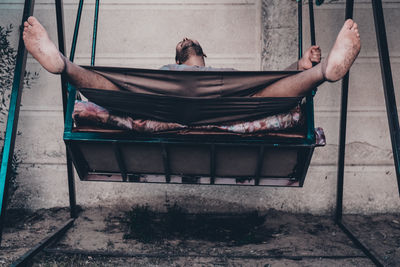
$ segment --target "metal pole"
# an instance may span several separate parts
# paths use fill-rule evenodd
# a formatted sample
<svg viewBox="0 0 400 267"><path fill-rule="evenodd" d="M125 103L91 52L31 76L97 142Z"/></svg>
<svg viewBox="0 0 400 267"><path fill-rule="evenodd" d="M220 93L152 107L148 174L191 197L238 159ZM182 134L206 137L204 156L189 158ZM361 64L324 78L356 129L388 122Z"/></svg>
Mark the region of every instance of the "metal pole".
<svg viewBox="0 0 400 267"><path fill-rule="evenodd" d="M66 223L52 234L48 236L22 256L10 265L12 266L10 267L19 267L30 266L29 264L33 257L43 250L44 248L54 242L55 242L60 239L73 224L74 223L74 219L69 219Z"/></svg>
<svg viewBox="0 0 400 267"><path fill-rule="evenodd" d="M22 37L22 29L20 33L16 63L14 71L14 76L9 106L8 116L5 135L2 159L0 173L0 241L1 243L2 233L6 213L8 197L8 189L11 172L13 154L15 145L19 115L21 99L25 69L26 65L27 53ZM33 13L35 0L25 0L21 26L21 28L23 24Z"/></svg>
<svg viewBox="0 0 400 267"><path fill-rule="evenodd" d="M306 97L307 107L306 111L307 115L307 123L308 121L307 130L307 139L315 141L314 122L314 112L313 97L315 94L318 88L314 88L310 93L308 93ZM314 13L313 4L313 0L309 0L309 18L311 42L311 45L315 45L316 41L315 34ZM315 63L313 63L314 67Z"/></svg>
<svg viewBox="0 0 400 267"><path fill-rule="evenodd" d="M337 200L336 207L335 220L337 223L341 221L342 217L343 205L343 198L344 176L344 165L345 155L346 133L347 117L348 95L349 73L348 71L344 77L343 76L342 83L341 110L340 128L339 143L338 165L337 178ZM346 3L345 20L353 18L353 12L354 0L347 0Z"/></svg>
<svg viewBox="0 0 400 267"><path fill-rule="evenodd" d="M70 57L69 58L72 63L74 60L77 42L80 24L81 17L82 15L83 5L84 1L82 0L80 0L78 6L76 18L74 32L71 47L70 53ZM76 99L81 100L81 98L79 94L76 97Z"/></svg>
<svg viewBox="0 0 400 267"><path fill-rule="evenodd" d="M76 47L78 36L79 31L80 23L82 12L84 0L80 0L77 12L76 18L74 32L71 47L70 55L69 59L72 63L74 61L75 51L76 51Z"/></svg>
<svg viewBox="0 0 400 267"><path fill-rule="evenodd" d="M77 217L76 204L76 199L74 179L74 174L73 170L72 161L68 152L66 148L66 154L68 182L69 194L70 211L70 215L73 219ZM63 15L63 0L56 0L55 2L56 8L57 28L59 49L61 53L65 56L64 20ZM64 123L66 119L67 102L68 98L68 87L67 83L68 83L67 79L63 73L61 76L61 82L62 92Z"/></svg>
<svg viewBox="0 0 400 267"><path fill-rule="evenodd" d="M311 41L311 45L315 45L316 44L315 31L314 15L313 4L313 0L309 0L309 11L310 29Z"/></svg>
<svg viewBox="0 0 400 267"><path fill-rule="evenodd" d="M61 0L57 0L55 1L56 13L57 26L58 40L59 52L65 56L65 47L64 28L63 7L63 1ZM67 81L64 75L61 75L62 95L64 118L65 120L65 113L67 102L67 87L66 85Z"/></svg>
<svg viewBox="0 0 400 267"><path fill-rule="evenodd" d="M392 75L389 53L383 12L381 0L372 0L372 4L374 17L376 35L380 60L381 71L385 100L387 114L391 140L395 168L398 186L399 196L400 194L400 135L399 122Z"/></svg>
<svg viewBox="0 0 400 267"><path fill-rule="evenodd" d="M337 224L340 228L350 239L357 247L361 249L370 260L377 266L384 266L374 254L375 253L371 250L361 242L360 242L350 229L347 227L341 222L336 222Z"/></svg>
<svg viewBox="0 0 400 267"><path fill-rule="evenodd" d="M93 32L92 47L91 62L91 66L94 66L95 62L96 47L97 31L98 22L99 10L99 0L96 0L95 7L94 23L93 28Z"/></svg>
<svg viewBox="0 0 400 267"><path fill-rule="evenodd" d="M298 59L300 60L302 56L303 52L303 34L302 27L303 29L302 20L302 0L297 0L298 12Z"/></svg>

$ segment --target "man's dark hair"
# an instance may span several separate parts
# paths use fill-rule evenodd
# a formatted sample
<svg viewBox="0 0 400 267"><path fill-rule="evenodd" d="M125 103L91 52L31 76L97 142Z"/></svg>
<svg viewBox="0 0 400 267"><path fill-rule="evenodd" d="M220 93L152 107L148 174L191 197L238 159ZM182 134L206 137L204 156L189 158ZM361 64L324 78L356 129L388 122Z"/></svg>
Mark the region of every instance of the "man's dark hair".
<svg viewBox="0 0 400 267"><path fill-rule="evenodd" d="M182 46L179 50L177 47L176 51L175 62L176 60L177 64L182 64L188 60L190 56L196 55L197 56L202 56L207 57L204 53L202 48L198 42L195 42L189 39L183 41Z"/></svg>

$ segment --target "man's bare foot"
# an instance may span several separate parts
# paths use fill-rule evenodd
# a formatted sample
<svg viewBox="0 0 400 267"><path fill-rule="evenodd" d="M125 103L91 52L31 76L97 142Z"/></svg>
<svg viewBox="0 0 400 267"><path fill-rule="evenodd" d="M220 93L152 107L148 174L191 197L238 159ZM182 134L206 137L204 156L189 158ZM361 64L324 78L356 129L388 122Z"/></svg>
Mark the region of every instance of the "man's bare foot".
<svg viewBox="0 0 400 267"><path fill-rule="evenodd" d="M27 20L24 24L23 38L26 48L39 63L48 71L52 73L57 74L62 73L65 67L65 62L61 54L55 45L50 39L46 31L36 18L31 16Z"/></svg>
<svg viewBox="0 0 400 267"><path fill-rule="evenodd" d="M361 47L360 37L357 24L352 20L348 19L344 24L336 39L335 43L328 56L327 59L322 62L322 71L325 79L332 82L336 81L342 78L348 71L353 63L359 52Z"/></svg>

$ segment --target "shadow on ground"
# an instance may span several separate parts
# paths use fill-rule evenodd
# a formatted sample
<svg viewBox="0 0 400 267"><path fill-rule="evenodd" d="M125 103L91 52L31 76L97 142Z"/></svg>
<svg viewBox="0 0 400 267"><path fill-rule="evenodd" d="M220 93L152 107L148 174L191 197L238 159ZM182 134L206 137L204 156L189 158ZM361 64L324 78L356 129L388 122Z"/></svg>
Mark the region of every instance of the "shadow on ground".
<svg viewBox="0 0 400 267"><path fill-rule="evenodd" d="M137 206L128 211L114 208L94 208L82 210L74 225L61 240L34 258L33 266L374 266L370 260L358 249L351 242L332 221L330 217L305 214L294 214L272 210L262 213L256 211L247 213L223 214L209 213L205 214L191 214L175 204L167 207L166 212L156 212L147 206ZM0 266L7 266L68 219L69 214L67 209L52 209L33 212L19 210L9 211L7 227L4 232L0 260ZM356 215L348 217L350 223L357 229L360 235L377 253L388 266L400 266L400 225L397 215L382 214L367 217Z"/></svg>
<svg viewBox="0 0 400 267"><path fill-rule="evenodd" d="M136 239L142 242L158 242L168 239L195 239L216 242L223 242L227 245L259 244L265 241L277 232L273 229L264 228L265 215L261 215L256 211L248 213L236 214L191 214L187 212L182 208L175 204L171 206L167 206L167 213L154 212L147 206L138 206L127 212L125 217L121 221L127 225L128 232L123 238Z"/></svg>

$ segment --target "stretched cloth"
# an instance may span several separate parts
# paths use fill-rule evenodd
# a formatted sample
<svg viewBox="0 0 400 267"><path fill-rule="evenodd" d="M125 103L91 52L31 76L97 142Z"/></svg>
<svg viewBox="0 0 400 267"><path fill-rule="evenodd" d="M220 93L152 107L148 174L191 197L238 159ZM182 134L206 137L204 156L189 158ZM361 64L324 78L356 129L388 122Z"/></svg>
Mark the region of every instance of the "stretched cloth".
<svg viewBox="0 0 400 267"><path fill-rule="evenodd" d="M158 70L108 67L85 67L105 77L122 89L117 91L88 88L79 88L80 92L91 101L110 110L122 112L142 118L168 122L174 122L187 125L216 124L225 122L251 120L287 111L297 105L303 97L275 97L271 98L259 97L250 97L255 93L280 79L296 73L297 71L193 71L184 71Z"/></svg>

